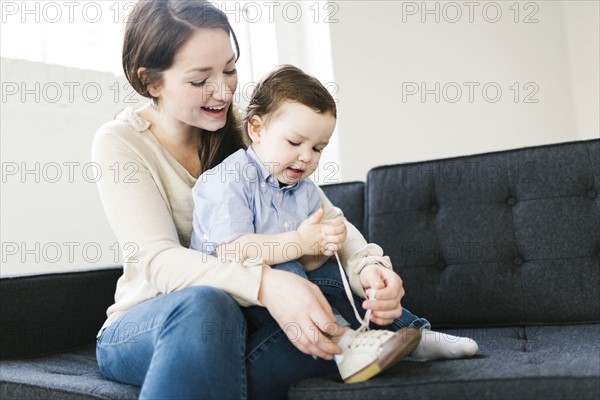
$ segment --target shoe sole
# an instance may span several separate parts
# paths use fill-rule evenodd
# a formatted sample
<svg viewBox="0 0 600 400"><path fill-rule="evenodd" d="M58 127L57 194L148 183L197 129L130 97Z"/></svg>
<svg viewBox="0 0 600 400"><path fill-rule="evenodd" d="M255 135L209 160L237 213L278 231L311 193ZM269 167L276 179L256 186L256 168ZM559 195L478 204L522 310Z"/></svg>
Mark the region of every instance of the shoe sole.
<svg viewBox="0 0 600 400"><path fill-rule="evenodd" d="M421 335L419 329L409 328L403 328L396 332L396 334L386 343L386 347L378 357L376 361L344 380L347 383L354 383L363 382L384 371L392 367L410 354L417 346L420 340Z"/></svg>

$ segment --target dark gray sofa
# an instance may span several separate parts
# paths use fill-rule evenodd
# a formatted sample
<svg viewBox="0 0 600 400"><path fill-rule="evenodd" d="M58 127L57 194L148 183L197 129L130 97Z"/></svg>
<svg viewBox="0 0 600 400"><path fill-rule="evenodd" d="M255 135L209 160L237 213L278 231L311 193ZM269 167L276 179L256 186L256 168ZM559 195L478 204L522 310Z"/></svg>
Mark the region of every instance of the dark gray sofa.
<svg viewBox="0 0 600 400"><path fill-rule="evenodd" d="M403 362L371 381L347 386L335 375L299 382L289 390L290 399L598 399L600 393L600 139L536 147L420 163L378 167L369 172L367 183L356 182L324 186L325 191L370 241L380 244L391 258L395 269L402 276L407 293L402 303L417 314L427 317L436 329L474 338L481 347L474 359L425 362ZM0 279L0 399L135 399L139 388L103 380L96 365L94 347L95 333L103 321L106 307L111 304L114 288L121 271L119 267L93 271L8 278Z"/></svg>

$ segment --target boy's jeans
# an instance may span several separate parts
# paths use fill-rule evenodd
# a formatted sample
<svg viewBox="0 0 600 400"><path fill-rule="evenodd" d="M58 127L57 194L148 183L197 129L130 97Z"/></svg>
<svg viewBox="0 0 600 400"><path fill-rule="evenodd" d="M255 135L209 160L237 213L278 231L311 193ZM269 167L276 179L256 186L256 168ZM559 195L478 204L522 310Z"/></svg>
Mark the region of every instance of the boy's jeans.
<svg viewBox="0 0 600 400"><path fill-rule="evenodd" d="M335 261L329 261L320 268L311 272L306 272L301 263L294 261L288 262L272 266L272 268L293 273L310 280L319 286L326 297L332 308L336 317L338 325L343 326L350 326L356 329L359 325L352 308L345 294L343 283L339 274L339 270ZM408 327L420 329L430 329L430 323L425 319L419 318L403 308L403 313L398 319L394 320L393 325L384 328L393 331L401 328ZM273 321L265 307L254 307L250 307L244 313L250 325L253 325L255 320L259 327L268 320ZM357 306L361 304L364 300L355 295L354 300ZM358 306L359 313L364 317L365 310ZM351 324L343 317L350 318ZM371 324L372 328L378 326ZM338 312L338 308L342 310Z"/></svg>

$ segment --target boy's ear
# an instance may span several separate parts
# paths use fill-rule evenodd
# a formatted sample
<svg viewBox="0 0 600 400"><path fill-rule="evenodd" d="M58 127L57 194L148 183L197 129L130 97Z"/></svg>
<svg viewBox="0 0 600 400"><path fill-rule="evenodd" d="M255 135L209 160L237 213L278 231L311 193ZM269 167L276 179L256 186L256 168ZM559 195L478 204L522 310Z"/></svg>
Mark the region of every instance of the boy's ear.
<svg viewBox="0 0 600 400"><path fill-rule="evenodd" d="M247 128L249 137L250 137L253 143L260 143L261 135L261 130L263 126L263 120L257 115L253 115L248 122Z"/></svg>
<svg viewBox="0 0 600 400"><path fill-rule="evenodd" d="M148 74L147 68L143 67L139 67L137 71L138 78L139 78L145 85ZM151 96L156 98L159 97L160 92L156 86L154 85L147 85L146 89L147 91Z"/></svg>

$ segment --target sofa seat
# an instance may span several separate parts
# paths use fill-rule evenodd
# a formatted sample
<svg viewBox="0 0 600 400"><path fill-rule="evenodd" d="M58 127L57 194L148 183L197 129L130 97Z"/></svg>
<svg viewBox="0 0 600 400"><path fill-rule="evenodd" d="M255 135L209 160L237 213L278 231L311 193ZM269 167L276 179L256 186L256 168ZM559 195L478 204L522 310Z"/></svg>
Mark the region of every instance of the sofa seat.
<svg viewBox="0 0 600 400"><path fill-rule="evenodd" d="M305 399L317 400L344 399L406 399L528 399L599 399L600 392L600 324L588 324L587 325L511 327L444 330L450 334L473 337L479 344L479 354L473 359L451 360L424 362L403 362L370 381L352 385L344 384L339 377L334 375L306 380L294 385L289 392L290 400Z"/></svg>
<svg viewBox="0 0 600 400"><path fill-rule="evenodd" d="M17 360L3 360L0 365L0 398L15 399L75 400L101 399L122 400L132 400L137 399L139 392L139 387L112 382L103 378L96 362L95 344L77 350L43 357Z"/></svg>
<svg viewBox="0 0 600 400"><path fill-rule="evenodd" d="M584 325L508 327L495 328L449 329L444 332L474 338L480 345L479 355L472 359L424 362L404 362L370 381L351 385L345 384L335 375L306 380L293 386L290 391L290 399L414 399L425 398L448 399L472 398L485 399L597 399L600 394L600 324ZM26 360L3 360L0 372L0 398L55 399L136 399L140 391L137 387L115 383L103 379L97 366L94 347L90 346L76 351Z"/></svg>

